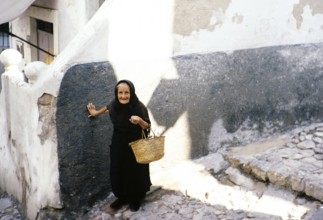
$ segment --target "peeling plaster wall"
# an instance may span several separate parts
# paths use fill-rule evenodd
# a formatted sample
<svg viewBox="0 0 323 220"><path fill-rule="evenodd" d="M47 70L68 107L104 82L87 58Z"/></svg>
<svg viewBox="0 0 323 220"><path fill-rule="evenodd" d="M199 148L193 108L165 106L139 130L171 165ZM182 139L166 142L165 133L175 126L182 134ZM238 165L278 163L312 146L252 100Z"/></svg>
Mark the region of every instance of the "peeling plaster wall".
<svg viewBox="0 0 323 220"><path fill-rule="evenodd" d="M50 87L45 88L33 87L23 82L17 82L10 75L2 74L2 89L0 95L0 158L0 185L1 189L14 196L20 201L26 216L33 220L43 207L62 208L60 197L60 188L58 180L57 138L56 133L56 122L55 118L56 106L55 98L51 95Z"/></svg>
<svg viewBox="0 0 323 220"><path fill-rule="evenodd" d="M314 0L300 0L300 2L299 3L294 5L293 11L293 15L297 22L297 28L300 29L304 21L305 20L306 20L305 16L311 16L313 17L317 15L323 15L323 2ZM309 14L305 14L306 10L309 11ZM323 29L323 25L322 23L320 28Z"/></svg>
<svg viewBox="0 0 323 220"><path fill-rule="evenodd" d="M209 0L194 1L188 0L175 0L173 33L174 35L174 54L201 53L216 51L222 51L282 45L316 43L323 41L323 2L314 0L290 0L286 1L274 0L263 0L259 1L251 0L219 0L221 1Z"/></svg>
<svg viewBox="0 0 323 220"><path fill-rule="evenodd" d="M56 97L53 96L49 94L44 93L38 100L37 104L38 104L39 117L38 122L38 132L39 132L38 136L42 145L48 140L50 140L54 143L56 143L57 139L56 124Z"/></svg>
<svg viewBox="0 0 323 220"><path fill-rule="evenodd" d="M174 33L184 36L190 36L193 32L201 29L205 29L211 32L217 27L220 27L224 22L224 18L225 13L229 6L232 0L228 0L214 1L206 0L198 1L200 0L186 1L182 1L178 0L175 1L174 14L175 14L174 19ZM217 21L210 23L212 16L216 13Z"/></svg>
<svg viewBox="0 0 323 220"><path fill-rule="evenodd" d="M48 208L65 211L72 208L76 211L80 211L82 205L91 204L101 197L109 193L108 160L107 152L103 154L100 150L107 149L107 140L96 146L98 151L92 151L93 149L87 148L93 156L94 161L97 157L96 153L100 154L103 162L94 167L93 163L88 164L89 173L77 169L78 164L73 164L87 159L87 154L82 154L79 148L71 150L64 143L77 139L78 143L84 144L79 137L78 129L73 132L66 131L74 136L67 140L62 138L62 132L71 125L73 130L77 124L65 119L67 114L71 114L69 101L77 101L78 105L74 107L81 111L81 118L85 117L87 121L79 122L91 127L95 126L99 127L98 134L89 129L90 133L84 137L88 142L90 137L99 140L93 143L99 143L106 130L102 123L107 124L105 120L101 121L93 120L92 125L88 119L85 104L82 108L79 102L86 103L81 94L74 96L73 89L79 81L83 83L84 88L92 89L88 85L89 79L82 78L74 71L67 72L73 64L87 60L106 60L107 55L106 48L107 25L106 3L102 8L61 54L53 63L47 71L42 73L44 77L32 87L24 82L14 83L6 76L2 75L1 81L2 85L0 96L0 157L5 159L0 160L0 188L16 197L22 204L24 210L30 219L35 219L37 215L47 216ZM80 194L74 192L76 184L87 189ZM88 179L93 181L88 184L84 184L84 179L78 178L78 171ZM57 106L56 101L59 103L62 114L58 114L58 127L56 115ZM98 90L89 95L93 99L99 95L102 90ZM15 67L18 73L22 75L23 64ZM102 78L107 70L101 68L92 70L92 73L100 69ZM92 84L95 88L102 80L98 77ZM84 74L93 75L85 69L80 74ZM61 122L72 123L61 127ZM57 140L61 142L59 146L64 146L58 150ZM62 82L63 78L68 79L73 79L72 83L68 80ZM64 165L71 165L68 169L64 169ZM94 176L90 169L98 173ZM113 82L117 81L112 73ZM73 178L68 179L70 173ZM59 162L62 166L59 171ZM58 138L56 133L61 134ZM103 34L98 36L97 32ZM59 100L56 98L61 95Z"/></svg>

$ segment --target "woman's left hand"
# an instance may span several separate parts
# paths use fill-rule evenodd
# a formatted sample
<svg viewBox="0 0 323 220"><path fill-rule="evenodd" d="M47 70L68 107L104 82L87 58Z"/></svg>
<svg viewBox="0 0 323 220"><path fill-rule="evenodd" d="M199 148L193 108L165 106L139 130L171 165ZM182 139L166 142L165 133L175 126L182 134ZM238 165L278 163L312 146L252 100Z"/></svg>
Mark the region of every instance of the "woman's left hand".
<svg viewBox="0 0 323 220"><path fill-rule="evenodd" d="M138 116L131 116L131 118L129 119L131 123L135 124L135 125L139 124L142 119Z"/></svg>

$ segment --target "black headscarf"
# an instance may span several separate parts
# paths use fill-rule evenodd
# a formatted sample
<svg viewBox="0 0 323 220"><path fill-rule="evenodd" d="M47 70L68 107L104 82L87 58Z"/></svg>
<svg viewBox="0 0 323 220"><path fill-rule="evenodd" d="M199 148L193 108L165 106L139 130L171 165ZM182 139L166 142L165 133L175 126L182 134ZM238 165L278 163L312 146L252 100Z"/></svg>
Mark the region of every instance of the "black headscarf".
<svg viewBox="0 0 323 220"><path fill-rule="evenodd" d="M108 106L110 117L111 120L114 125L114 128L120 131L125 131L123 132L129 131L132 125L129 120L132 115L140 115L139 108L141 102L139 100L135 92L135 88L133 83L131 81L127 80L120 80L116 85L114 90L115 96L114 100ZM130 89L130 99L129 103L125 104L121 104L118 99L118 86L122 83L124 83L128 85Z"/></svg>
<svg viewBox="0 0 323 220"><path fill-rule="evenodd" d="M133 83L131 81L127 80L120 80L116 85L114 90L115 96L115 102L117 107L123 107L129 105L134 108L137 104L138 104L139 100L135 92L135 88ZM118 86L123 83L124 83L128 85L130 89L130 100L128 104L121 104L118 99Z"/></svg>

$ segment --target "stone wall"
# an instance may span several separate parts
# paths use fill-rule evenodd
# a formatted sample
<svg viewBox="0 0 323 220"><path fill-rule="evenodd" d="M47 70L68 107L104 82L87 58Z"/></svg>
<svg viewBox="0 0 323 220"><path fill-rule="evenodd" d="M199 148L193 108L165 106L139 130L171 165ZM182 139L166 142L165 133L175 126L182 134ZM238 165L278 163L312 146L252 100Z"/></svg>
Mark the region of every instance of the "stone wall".
<svg viewBox="0 0 323 220"><path fill-rule="evenodd" d="M106 63L96 63L77 65L70 68L66 73L63 79L60 89L57 104L57 111L56 116L59 166L61 193L63 202L66 209L79 209L79 207L86 205L90 205L98 199L104 197L111 191L110 186L109 163L110 163L109 152L109 146L112 133L112 127L108 114L94 118L89 118L86 106L88 102L93 102L99 108L107 104L114 96L114 86L116 82L113 69L110 64Z"/></svg>
<svg viewBox="0 0 323 220"><path fill-rule="evenodd" d="M189 129L192 140L192 158L201 156L217 149L212 148L212 143L221 141L221 137L216 136L217 130L213 127L218 120L222 121L224 129L230 134L241 133L241 129L248 130L249 136L245 136L248 140L274 134L291 128L304 122L321 120L322 114L322 82L323 78L321 58L323 51L322 44L302 45L271 47L230 52L226 53L192 54L173 58L177 71L180 77L172 80L165 79L161 80L151 99L147 104L158 125L165 126L166 130L172 127L184 112L188 112ZM106 84L94 85L102 77L96 63L92 68L95 73L89 76L90 83L87 87L82 79L82 93L90 89L93 85L97 91L106 91ZM231 139L230 143L239 143L244 140L238 135ZM107 74L111 76L115 73L110 66ZM111 87L115 80L109 82ZM74 88L75 92L81 90ZM87 100L83 100L84 106ZM74 92L73 98L77 97ZM79 85L81 81L74 85Z"/></svg>
<svg viewBox="0 0 323 220"><path fill-rule="evenodd" d="M174 57L174 62L180 78L172 80L161 80L148 105L158 124L165 126L166 130L172 127L183 113L187 113L191 144L191 157L195 158L209 153L226 144L232 145L270 135L289 129L303 122L322 120L323 112L323 103L322 99L323 89L323 72L321 58L323 54L322 44L306 45L283 46L243 50L225 53L221 52L205 54L196 54Z"/></svg>
<svg viewBox="0 0 323 220"><path fill-rule="evenodd" d="M229 53L192 54L173 58L178 73L180 78L170 80L161 80L148 104L151 116L155 121L154 126L165 126L166 140L172 137L171 130L182 115L186 112L188 124L177 129L188 130L190 134L176 137L179 144L185 143L188 137L192 142L183 149L177 148L176 142L166 141L166 157L162 160L167 160L175 155L183 155L188 149L191 158L196 158L216 151L223 146L231 146L275 135L299 125L322 120L323 68L320 58L323 54L323 44L315 45L295 45L236 51ZM109 62L76 65L70 68L66 73L62 82L57 102L57 126L60 184L63 202L68 207L77 207L88 203L109 192L109 145L112 129L108 114L94 119L87 118L86 104L91 100L98 107L105 105L113 98L113 87L116 82L115 73Z"/></svg>

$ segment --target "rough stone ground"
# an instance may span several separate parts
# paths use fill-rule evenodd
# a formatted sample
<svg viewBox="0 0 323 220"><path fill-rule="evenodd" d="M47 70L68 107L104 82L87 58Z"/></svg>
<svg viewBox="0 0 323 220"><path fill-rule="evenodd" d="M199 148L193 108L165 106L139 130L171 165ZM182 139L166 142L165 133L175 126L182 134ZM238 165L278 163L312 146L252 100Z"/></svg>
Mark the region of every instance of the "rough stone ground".
<svg viewBox="0 0 323 220"><path fill-rule="evenodd" d="M281 136L259 143L255 143L231 149L227 149L193 161L186 161L170 166L156 162L151 164L152 181L154 186L144 201L139 211L131 212L127 206L117 212L113 212L108 206L115 198L111 195L91 208L87 214L77 218L81 220L130 219L180 219L245 220L249 219L266 220L323 220L323 187L322 182L323 162L322 158L323 124L316 124L305 128L298 129ZM22 219L14 202L9 206L11 199L0 194L0 220L15 219Z"/></svg>
<svg viewBox="0 0 323 220"><path fill-rule="evenodd" d="M15 199L11 197L0 191L0 220L17 220L24 219L22 215L21 214L21 210L19 205Z"/></svg>
<svg viewBox="0 0 323 220"><path fill-rule="evenodd" d="M238 167L245 172L251 174L261 180L270 182L281 186L285 186L300 193L303 193L318 200L323 201L323 125L313 125L302 130L297 131L292 134L276 138L266 142L251 144L242 148L237 148L233 150L227 155L227 159L236 167Z"/></svg>

